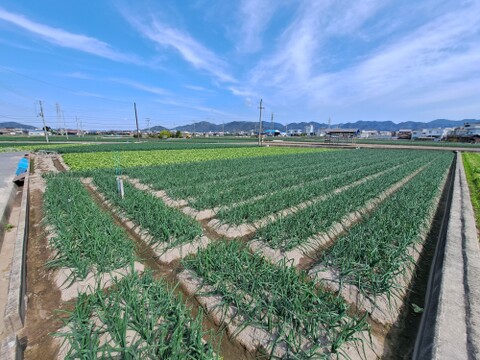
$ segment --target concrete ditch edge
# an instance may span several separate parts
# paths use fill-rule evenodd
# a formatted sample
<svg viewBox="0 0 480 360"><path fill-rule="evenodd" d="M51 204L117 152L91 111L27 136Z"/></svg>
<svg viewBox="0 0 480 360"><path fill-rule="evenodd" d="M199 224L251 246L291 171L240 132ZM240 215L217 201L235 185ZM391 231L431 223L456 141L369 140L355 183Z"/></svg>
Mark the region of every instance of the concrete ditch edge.
<svg viewBox="0 0 480 360"><path fill-rule="evenodd" d="M23 350L16 335L15 334L11 334L2 340L0 344L0 360L19 360L23 359Z"/></svg>
<svg viewBox="0 0 480 360"><path fill-rule="evenodd" d="M2 213L0 219L0 251L3 245L3 240L5 232L5 225L7 224L9 216L10 216L12 206L14 202L15 197L18 187L12 182L11 181L9 194L8 199L4 208L0 210Z"/></svg>
<svg viewBox="0 0 480 360"><path fill-rule="evenodd" d="M28 235L29 198L29 174L27 173L23 187L20 213L10 274L7 301L4 316L5 329L10 332L14 333L23 328L25 319L26 309L25 290L26 292L26 265L25 261L26 253L26 247Z"/></svg>
<svg viewBox="0 0 480 360"><path fill-rule="evenodd" d="M478 326L480 326L480 251L475 224L475 220L466 178L460 153L457 153L453 193L447 230L443 266L433 277L441 277L436 317L430 319L428 326L435 330L431 344L424 344L424 353L415 358L450 359L471 359L478 358L480 343ZM425 350L431 347L431 352Z"/></svg>

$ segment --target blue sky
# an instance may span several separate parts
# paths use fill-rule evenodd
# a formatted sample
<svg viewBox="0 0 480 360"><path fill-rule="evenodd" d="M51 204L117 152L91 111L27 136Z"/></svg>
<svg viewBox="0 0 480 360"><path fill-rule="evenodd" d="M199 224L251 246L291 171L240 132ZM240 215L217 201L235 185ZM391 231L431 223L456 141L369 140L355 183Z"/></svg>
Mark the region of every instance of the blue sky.
<svg viewBox="0 0 480 360"><path fill-rule="evenodd" d="M3 0L0 5L0 121L16 121L39 126L38 100L43 100L47 122L55 127L58 123L56 108L58 102L69 127L76 128L76 118L81 119L85 128L132 128L134 124L133 101L137 103L141 127L160 125L170 127L201 121L258 121L258 100L263 97L266 121L274 113L277 122L313 121L339 123L358 120L427 121L439 118L459 119L480 117L480 1L402 0L326 1L264 0L214 1L199 0L153 1L26 1Z"/></svg>

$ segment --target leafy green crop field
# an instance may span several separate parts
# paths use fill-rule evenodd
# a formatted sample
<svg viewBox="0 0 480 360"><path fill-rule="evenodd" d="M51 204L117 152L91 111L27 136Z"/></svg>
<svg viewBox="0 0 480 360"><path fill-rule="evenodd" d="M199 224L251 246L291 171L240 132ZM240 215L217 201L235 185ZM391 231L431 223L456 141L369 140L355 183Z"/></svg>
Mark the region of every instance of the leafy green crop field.
<svg viewBox="0 0 480 360"><path fill-rule="evenodd" d="M319 149L285 148L263 147L241 147L239 148L226 148L173 150L169 151L160 150L144 151L132 151L122 152L120 156L121 166L123 168L169 164L199 162L220 159L232 159L246 157L262 157L275 155L308 153L326 151ZM114 153L110 152L96 152L94 153L74 153L64 154L63 158L72 170L79 170L105 168L115 168Z"/></svg>

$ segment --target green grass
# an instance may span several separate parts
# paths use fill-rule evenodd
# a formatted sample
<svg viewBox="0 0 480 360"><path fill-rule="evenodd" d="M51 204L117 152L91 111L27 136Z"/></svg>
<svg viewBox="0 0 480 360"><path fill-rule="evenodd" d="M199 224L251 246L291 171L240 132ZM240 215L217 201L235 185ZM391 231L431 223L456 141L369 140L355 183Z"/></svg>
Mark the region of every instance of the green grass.
<svg viewBox="0 0 480 360"><path fill-rule="evenodd" d="M464 165L466 176L470 191L470 195L473 207L474 206L477 229L480 229L480 153L465 153L465 151L462 155L462 160Z"/></svg>
<svg viewBox="0 0 480 360"><path fill-rule="evenodd" d="M54 227L55 236L49 240L50 244L56 251L55 258L47 262L49 266L57 268L67 267L72 268L74 277L84 279L90 271L96 270L101 273L110 271L124 267L133 262L134 258L134 245L125 232L115 224L111 216L105 212L95 203L79 180L67 175L60 174L46 176L47 185L44 197L45 221Z"/></svg>

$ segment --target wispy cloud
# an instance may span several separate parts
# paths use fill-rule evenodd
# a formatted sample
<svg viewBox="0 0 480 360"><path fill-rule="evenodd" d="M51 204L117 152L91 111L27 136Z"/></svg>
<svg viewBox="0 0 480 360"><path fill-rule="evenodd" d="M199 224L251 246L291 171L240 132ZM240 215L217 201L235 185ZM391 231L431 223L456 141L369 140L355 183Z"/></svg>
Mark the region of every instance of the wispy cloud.
<svg viewBox="0 0 480 360"><path fill-rule="evenodd" d="M129 13L129 17L125 15L126 20L130 22L144 37L150 40L160 47L174 50L186 61L196 69L204 71L212 75L218 80L222 82L235 82L233 76L229 73L227 63L206 47L195 39L188 33L184 31L170 26L152 16L148 18L132 17Z"/></svg>
<svg viewBox="0 0 480 360"><path fill-rule="evenodd" d="M205 88L205 87L194 85L190 85L186 84L188 85L184 85L185 88L197 91L203 92L207 92L212 93L213 91L213 90Z"/></svg>
<svg viewBox="0 0 480 360"><path fill-rule="evenodd" d="M252 77L255 82L262 82L267 81L273 85L281 86L285 81L292 85L305 83L315 74L315 70L321 67L322 61L330 56L322 50L326 40L342 34L352 34L379 10L384 1L374 0L352 4L348 1L335 1L331 0L319 2L304 2L299 6L292 22L285 30L278 41L280 45L275 53L262 61L252 70Z"/></svg>
<svg viewBox="0 0 480 360"><path fill-rule="evenodd" d="M394 107L400 102L405 106L422 107L418 97L426 97L423 105L449 99L447 93L435 91L440 87L445 88L454 82L469 84L462 87L466 96L480 90L480 86L471 80L478 78L480 58L480 24L478 20L480 5L479 1L466 1L460 6L422 17L423 23L406 18L408 26L393 34L389 28L387 37L374 46L350 47L349 51L353 51L348 63L337 68L330 68L324 65L324 58L344 56L342 51L332 45L341 38L350 41L368 41L371 37L376 38L376 34L368 33L377 20L374 16L389 3L372 0L347 7L343 1L301 4L293 21L282 34L279 48L274 54L260 61L251 73L252 82L247 86L269 94L280 105L279 99L292 104L301 102L311 109L338 108L348 106L371 106L375 104L386 111L386 106ZM327 16L334 12L335 16Z"/></svg>
<svg viewBox="0 0 480 360"><path fill-rule="evenodd" d="M202 112L207 114L210 116L216 115L223 118L236 119L241 119L240 115L227 112L214 108L206 106L191 103L187 101L179 102L175 100L169 99L160 99L155 101L162 104L173 106L176 107L186 108Z"/></svg>
<svg viewBox="0 0 480 360"><path fill-rule="evenodd" d="M170 94L170 91L169 91L165 89L149 85L144 84L139 82L127 79L119 78L110 78L109 81L115 82L117 83L126 85L130 87L157 95L161 95L161 96Z"/></svg>
<svg viewBox="0 0 480 360"><path fill-rule="evenodd" d="M48 26L31 20L20 14L13 13L0 8L0 20L16 26L46 41L55 45L80 51L119 62L132 63L136 63L140 61L136 56L125 54L115 50L108 44L95 38L80 34L71 33L65 30Z"/></svg>
<svg viewBox="0 0 480 360"><path fill-rule="evenodd" d="M327 101L335 99L348 102L364 100L396 92L409 96L416 89L421 89L425 94L433 90L437 86L442 86L459 79L466 81L473 75L478 73L478 65L480 61L480 24L477 17L480 7L476 6L458 10L437 18L409 33L399 40L383 48L377 50L363 61L351 67L336 73L321 74L310 81L310 86L316 87L321 84L325 89L319 97Z"/></svg>
<svg viewBox="0 0 480 360"><path fill-rule="evenodd" d="M95 78L95 77L89 74L79 71L75 71L73 72L64 74L60 74L63 76L67 76L66 77L84 80L94 80Z"/></svg>
<svg viewBox="0 0 480 360"><path fill-rule="evenodd" d="M262 49L262 34L268 27L269 23L278 9L282 5L282 1L268 0L241 0L239 10L240 28L237 46L237 50L244 53L255 53Z"/></svg>

